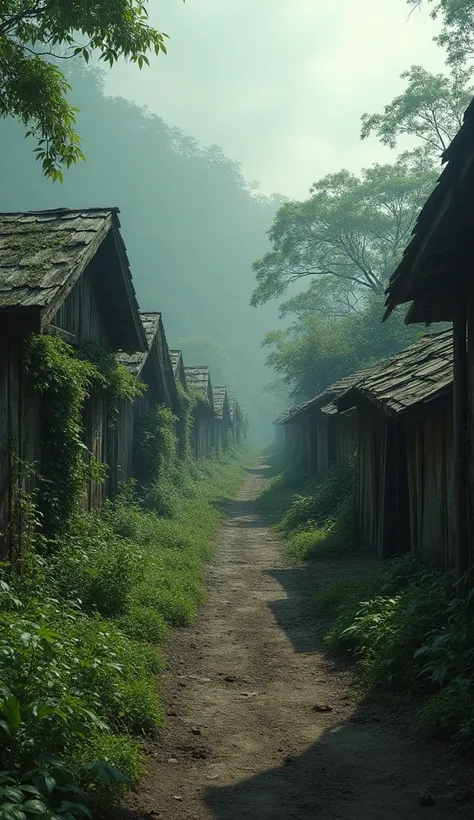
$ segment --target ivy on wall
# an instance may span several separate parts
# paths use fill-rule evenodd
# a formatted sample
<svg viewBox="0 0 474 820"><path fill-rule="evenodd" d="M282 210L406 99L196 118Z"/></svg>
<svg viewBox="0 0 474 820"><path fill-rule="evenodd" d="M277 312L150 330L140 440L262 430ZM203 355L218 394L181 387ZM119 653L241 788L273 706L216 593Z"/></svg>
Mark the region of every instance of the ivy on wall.
<svg viewBox="0 0 474 820"><path fill-rule="evenodd" d="M109 421L113 422L120 400L124 399L133 400L144 389L123 366L117 363L115 355L96 343L89 343L76 350L58 337L40 334L30 334L24 342L24 363L33 386L42 395L41 412L41 425L42 429L39 502L44 534L51 539L56 538L66 527L79 505L88 470L98 466L87 464L87 449L84 443L83 409L93 390L98 387L106 392ZM97 480L102 473L98 468L94 476Z"/></svg>

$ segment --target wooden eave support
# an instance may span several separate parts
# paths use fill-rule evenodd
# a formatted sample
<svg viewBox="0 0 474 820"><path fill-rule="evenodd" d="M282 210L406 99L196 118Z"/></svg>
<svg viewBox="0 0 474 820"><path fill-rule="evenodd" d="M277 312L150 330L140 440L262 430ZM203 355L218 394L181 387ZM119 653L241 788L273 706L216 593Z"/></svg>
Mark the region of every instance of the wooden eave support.
<svg viewBox="0 0 474 820"><path fill-rule="evenodd" d="M461 285L457 291L454 308L453 335L453 438L454 460L454 516L456 571L456 591L459 598L466 594L467 586L467 575L469 566L468 511L467 513L468 485L467 456L467 403L468 395L466 329L467 316L466 311L466 297L464 289Z"/></svg>

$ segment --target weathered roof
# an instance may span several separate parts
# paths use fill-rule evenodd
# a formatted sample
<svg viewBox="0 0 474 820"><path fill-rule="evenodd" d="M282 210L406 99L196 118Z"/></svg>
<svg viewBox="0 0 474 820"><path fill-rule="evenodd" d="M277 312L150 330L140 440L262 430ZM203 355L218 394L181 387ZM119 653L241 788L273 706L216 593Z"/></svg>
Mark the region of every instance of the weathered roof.
<svg viewBox="0 0 474 820"><path fill-rule="evenodd" d="M453 305L452 292L456 277L457 262L456 255L462 242L471 242L474 198L474 99L465 112L463 125L442 156L443 163L447 163L433 191L419 214L413 233L413 238L405 251L401 262L391 277L387 292L385 319L397 305L409 301L414 302L407 316L406 322L437 321L451 321L453 317Z"/></svg>
<svg viewBox="0 0 474 820"><path fill-rule="evenodd" d="M130 353L120 351L116 358L129 369L132 374L138 378L141 373L151 351L156 337L160 331L161 313L148 314L142 313L140 314L147 344L147 349L143 352L139 351Z"/></svg>
<svg viewBox="0 0 474 820"><path fill-rule="evenodd" d="M171 361L175 375L178 371L180 366L180 362L182 362L182 354L180 350L169 350Z"/></svg>
<svg viewBox="0 0 474 820"><path fill-rule="evenodd" d="M294 406L283 413L279 418L279 424L286 424L297 416L312 409L321 408L325 407L323 412L328 412L327 405L331 402L338 396L345 392L365 375L371 372L374 368L372 367L368 369L348 375L339 381L331 385L318 395L300 404Z"/></svg>
<svg viewBox="0 0 474 820"><path fill-rule="evenodd" d="M229 400L229 407L231 419L234 423L241 423L242 419L242 411L238 401L235 397Z"/></svg>
<svg viewBox="0 0 474 820"><path fill-rule="evenodd" d="M225 414L226 416L229 412L229 407L228 403L227 390L225 386L217 386L213 385L212 388L214 407L214 413L215 417L219 419L223 419Z"/></svg>
<svg viewBox="0 0 474 820"><path fill-rule="evenodd" d="M421 403L432 400L450 391L452 387L453 375L452 334L451 329L439 333L426 335L394 357L375 368L372 372L335 400L335 405L341 410L346 410L356 405L359 397L363 397L376 404L387 413L394 415L407 412Z"/></svg>
<svg viewBox="0 0 474 820"><path fill-rule="evenodd" d="M180 383L186 392L188 388L186 379L184 363L182 354L182 350L169 350L170 359L173 369L176 384Z"/></svg>
<svg viewBox="0 0 474 820"><path fill-rule="evenodd" d="M186 366L185 369L187 383L192 390L205 390L210 381L210 371L208 366Z"/></svg>
<svg viewBox="0 0 474 820"><path fill-rule="evenodd" d="M138 379L143 376L156 399L174 409L177 402L177 396L174 376L165 338L161 312L149 313L141 312L140 316L148 348L145 352L134 352L130 354L122 351L117 354L117 360L128 368L131 373ZM145 366L149 361L149 366L144 374Z"/></svg>
<svg viewBox="0 0 474 820"><path fill-rule="evenodd" d="M178 415L182 409L183 403L178 391L164 327L162 313L151 311L141 311L140 314L149 346L155 338L160 352L160 358L162 363L167 390L170 400L172 411Z"/></svg>
<svg viewBox="0 0 474 820"><path fill-rule="evenodd" d="M187 386L189 391L196 394L203 395L207 401L209 407L209 411L213 414L214 408L212 386L209 367L205 366L186 366L184 367Z"/></svg>
<svg viewBox="0 0 474 820"><path fill-rule="evenodd" d="M125 247L121 235L117 208L61 209L11 213L0 213L0 313L33 313L39 316L39 329L49 323L79 278L107 239L107 256L95 272L99 290L106 290L108 303L113 303L113 308L106 312L117 347L146 349L142 327L138 317L138 307Z"/></svg>

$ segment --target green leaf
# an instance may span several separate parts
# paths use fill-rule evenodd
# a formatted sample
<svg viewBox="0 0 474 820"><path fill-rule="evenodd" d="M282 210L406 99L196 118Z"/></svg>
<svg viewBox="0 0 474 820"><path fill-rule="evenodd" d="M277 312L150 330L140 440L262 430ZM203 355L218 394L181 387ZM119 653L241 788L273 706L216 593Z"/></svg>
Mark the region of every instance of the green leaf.
<svg viewBox="0 0 474 820"><path fill-rule="evenodd" d="M105 784L113 782L119 783L123 783L129 786L133 786L133 782L128 775L127 775L119 769L104 761L98 761L88 764L83 764L82 769L89 771L94 771L98 774L99 780L102 784Z"/></svg>
<svg viewBox="0 0 474 820"><path fill-rule="evenodd" d="M48 812L47 808L43 802L36 799L25 801L25 803L22 806L22 811L26 813L38 816L42 815L46 815Z"/></svg>
<svg viewBox="0 0 474 820"><path fill-rule="evenodd" d="M0 712L4 715L9 725L11 733L15 736L21 725L21 716L19 703L15 696L6 688L2 688L0 691Z"/></svg>
<svg viewBox="0 0 474 820"><path fill-rule="evenodd" d="M26 816L21 809L16 806L12 804L5 804L2 806L0 806L0 820L27 820Z"/></svg>
<svg viewBox="0 0 474 820"><path fill-rule="evenodd" d="M67 801L63 801L61 804L61 810L65 809L75 816L79 813L83 816L88 818L92 818L92 814L89 810L84 804Z"/></svg>

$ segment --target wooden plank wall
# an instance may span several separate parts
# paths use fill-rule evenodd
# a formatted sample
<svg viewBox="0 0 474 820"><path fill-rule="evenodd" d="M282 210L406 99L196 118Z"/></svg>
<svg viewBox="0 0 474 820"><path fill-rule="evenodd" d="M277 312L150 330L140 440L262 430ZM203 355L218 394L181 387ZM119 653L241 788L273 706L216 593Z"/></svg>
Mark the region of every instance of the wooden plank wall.
<svg viewBox="0 0 474 820"><path fill-rule="evenodd" d="M385 490L386 421L384 415L377 412L367 403L363 412L358 412L358 432L357 493L356 500L361 533L366 542L372 546L377 554L382 558L383 552L383 517Z"/></svg>
<svg viewBox="0 0 474 820"><path fill-rule="evenodd" d="M19 503L19 490L32 494L37 488L37 474L41 460L41 441L40 428L41 396L33 390L22 365L21 338L0 337L0 538L0 558L12 557L12 549L21 547L21 540L17 541L15 536L19 534L24 521Z"/></svg>
<svg viewBox="0 0 474 820"><path fill-rule="evenodd" d="M453 502L453 417L451 401L447 401L437 405L431 404L424 415L407 424L407 449L410 505L411 549L427 562L439 568L448 570L455 568Z"/></svg>
<svg viewBox="0 0 474 820"><path fill-rule="evenodd" d="M351 458L357 449L357 416L355 410L354 412L329 416L328 420L331 433L335 440L334 454L335 456L335 464L341 467L346 467L349 463Z"/></svg>
<svg viewBox="0 0 474 820"><path fill-rule="evenodd" d="M75 335L79 338L87 340L96 340L108 344L108 338L105 330L102 316L97 303L92 281L93 271L90 266L79 279L52 320L52 324Z"/></svg>

